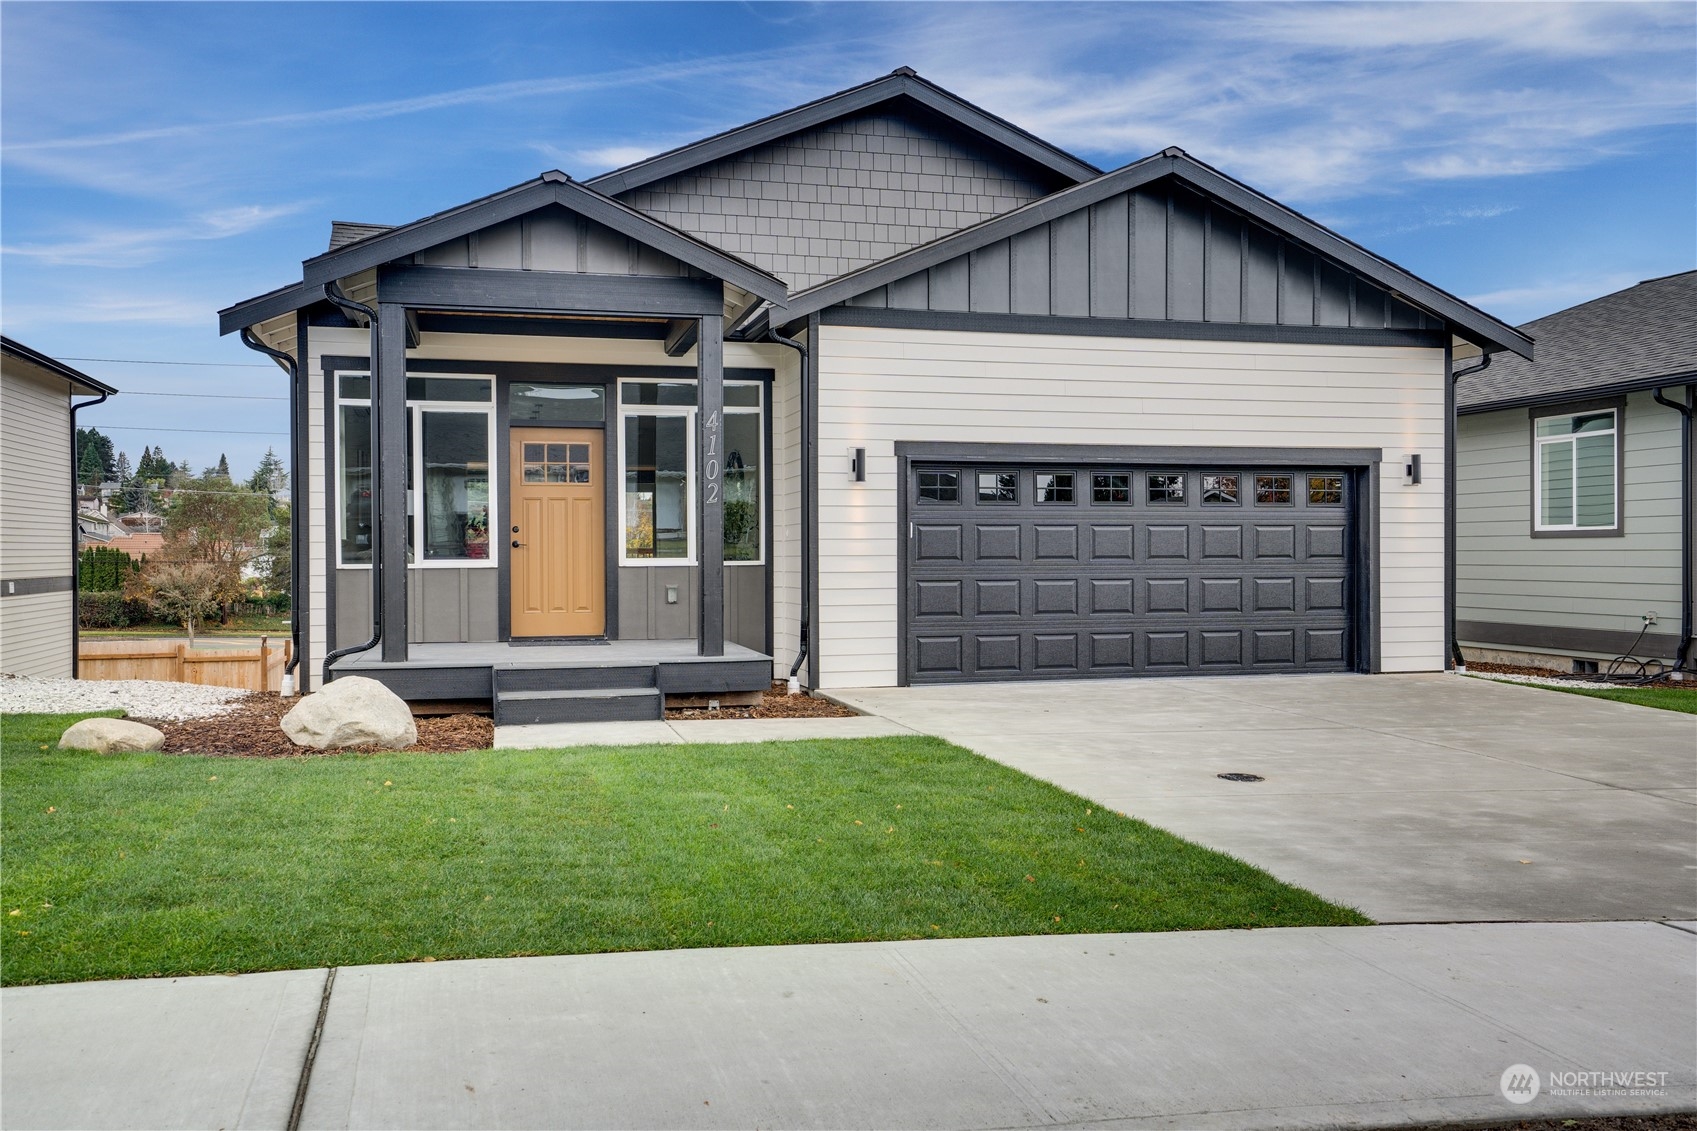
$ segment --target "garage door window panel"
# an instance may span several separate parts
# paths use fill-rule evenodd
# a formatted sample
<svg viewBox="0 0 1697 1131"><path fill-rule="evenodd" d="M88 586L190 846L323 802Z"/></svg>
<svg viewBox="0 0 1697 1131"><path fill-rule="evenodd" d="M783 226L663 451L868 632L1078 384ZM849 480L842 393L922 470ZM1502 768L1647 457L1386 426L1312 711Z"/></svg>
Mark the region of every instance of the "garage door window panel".
<svg viewBox="0 0 1697 1131"><path fill-rule="evenodd" d="M1092 503L1100 505L1129 505L1132 501L1131 474L1126 472L1101 472L1092 474Z"/></svg>
<svg viewBox="0 0 1697 1131"><path fill-rule="evenodd" d="M917 473L918 501L923 504L956 504L960 501L959 488L960 473L956 471L921 470Z"/></svg>
<svg viewBox="0 0 1697 1131"><path fill-rule="evenodd" d="M1152 505L1182 505L1185 501L1185 475L1174 473L1150 473L1147 477L1146 485L1148 502Z"/></svg>
<svg viewBox="0 0 1697 1131"><path fill-rule="evenodd" d="M1241 504L1240 483L1240 476L1236 474L1207 474L1202 477L1202 503L1206 506L1236 506Z"/></svg>
<svg viewBox="0 0 1697 1131"><path fill-rule="evenodd" d="M1018 473L1011 471L982 471L977 474L977 499L980 504L1005 505L1018 505Z"/></svg>
<svg viewBox="0 0 1697 1131"><path fill-rule="evenodd" d="M1072 505L1074 501L1074 474L1070 472L1040 472L1035 474L1035 502L1040 505Z"/></svg>

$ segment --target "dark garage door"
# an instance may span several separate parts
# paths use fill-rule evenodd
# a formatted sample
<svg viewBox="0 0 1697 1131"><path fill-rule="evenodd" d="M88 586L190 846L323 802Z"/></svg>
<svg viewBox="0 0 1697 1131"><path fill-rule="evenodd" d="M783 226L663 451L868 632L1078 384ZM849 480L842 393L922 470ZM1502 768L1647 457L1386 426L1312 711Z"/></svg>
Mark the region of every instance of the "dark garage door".
<svg viewBox="0 0 1697 1131"><path fill-rule="evenodd" d="M1339 469L1143 468L914 464L907 485L905 675L910 683L1269 671L1341 671L1353 668L1352 476Z"/></svg>

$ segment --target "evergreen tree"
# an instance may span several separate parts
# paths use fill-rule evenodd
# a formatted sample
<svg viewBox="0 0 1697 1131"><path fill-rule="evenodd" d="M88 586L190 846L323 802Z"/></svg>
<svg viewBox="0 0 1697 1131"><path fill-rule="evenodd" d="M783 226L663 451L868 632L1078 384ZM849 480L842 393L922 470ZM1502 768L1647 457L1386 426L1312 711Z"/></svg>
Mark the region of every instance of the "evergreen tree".
<svg viewBox="0 0 1697 1131"><path fill-rule="evenodd" d="M103 481L103 468L98 449L93 443L85 443L80 446L80 454L78 462L78 481L83 484L95 486Z"/></svg>
<svg viewBox="0 0 1697 1131"><path fill-rule="evenodd" d="M126 452L120 452L117 457L116 476L117 482L121 485L127 485L134 476L134 472Z"/></svg>
<svg viewBox="0 0 1697 1131"><path fill-rule="evenodd" d="M283 462L276 454L273 448L269 447L247 484L250 489L268 493L279 490L287 486L288 478Z"/></svg>
<svg viewBox="0 0 1697 1131"><path fill-rule="evenodd" d="M217 477L227 480L231 479L231 476L227 456L221 453L220 458L216 466L215 473Z"/></svg>
<svg viewBox="0 0 1697 1131"><path fill-rule="evenodd" d="M97 484L115 479L117 472L116 456L111 440L96 429L79 427L77 431L78 465L78 477L82 483ZM84 453L89 450L94 451L95 465L98 469L90 479L90 465Z"/></svg>

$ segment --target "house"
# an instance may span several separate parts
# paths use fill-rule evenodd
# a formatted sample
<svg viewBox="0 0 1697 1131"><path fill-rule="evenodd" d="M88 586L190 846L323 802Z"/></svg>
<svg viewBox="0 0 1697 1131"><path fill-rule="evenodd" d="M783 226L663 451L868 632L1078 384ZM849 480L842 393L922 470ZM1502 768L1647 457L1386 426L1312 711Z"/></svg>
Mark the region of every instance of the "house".
<svg viewBox="0 0 1697 1131"><path fill-rule="evenodd" d="M1504 355L1458 385L1458 634L1465 654L1475 659L1576 671L1693 669L1693 471L1691 414L1697 401L1697 270L1650 280L1526 324L1521 330L1538 338L1537 360Z"/></svg>
<svg viewBox="0 0 1697 1131"><path fill-rule="evenodd" d="M75 479L74 429L77 408L103 401L117 390L10 338L0 336L0 674L63 679L75 675L76 635L76 536L74 522L79 500ZM92 396L93 400L73 402L77 396Z"/></svg>
<svg viewBox="0 0 1697 1131"><path fill-rule="evenodd" d="M401 226L338 223L294 283L221 311L221 324L292 373L298 625L313 687L328 673L364 673L415 699L492 698L498 720L656 716L664 694L747 691L792 674L809 688L1196 673L1441 670L1446 664L1446 444L1452 354L1532 353L1528 337L1175 148L1107 173L903 70L580 183L557 171Z"/></svg>

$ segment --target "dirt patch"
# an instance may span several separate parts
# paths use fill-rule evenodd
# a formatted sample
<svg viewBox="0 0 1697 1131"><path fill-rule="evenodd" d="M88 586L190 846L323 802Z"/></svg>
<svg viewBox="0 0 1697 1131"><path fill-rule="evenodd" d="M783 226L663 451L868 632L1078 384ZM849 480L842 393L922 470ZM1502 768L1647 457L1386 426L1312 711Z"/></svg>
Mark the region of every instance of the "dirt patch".
<svg viewBox="0 0 1697 1131"><path fill-rule="evenodd" d="M1467 669L1469 673L1529 676L1555 683L1570 681L1593 683L1602 682L1612 682L1599 673L1584 674L1553 672L1548 669L1519 665L1477 662L1468 662ZM1697 681L1692 680L1678 681L1664 679L1649 683L1619 682L1618 687L1650 687L1660 690L1670 690L1697 693Z"/></svg>
<svg viewBox="0 0 1697 1131"><path fill-rule="evenodd" d="M667 720L816 718L852 717L857 713L834 703L804 694L788 695L786 682L775 681L759 707L723 707L717 710L702 708L682 708L665 710Z"/></svg>
<svg viewBox="0 0 1697 1131"><path fill-rule="evenodd" d="M271 693L249 695L235 710L215 717L182 721L137 719L161 730L165 736L164 752L259 758L318 755L340 751L320 751L294 745L280 729L280 718L300 700ZM489 717L464 714L415 719L420 740L405 752L442 753L490 749L493 742L493 726Z"/></svg>

